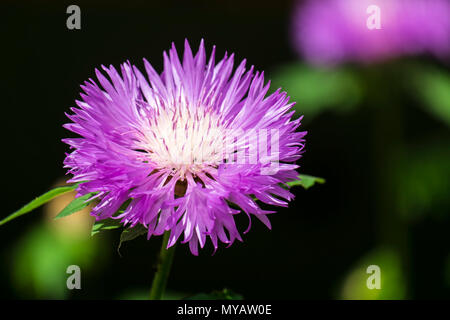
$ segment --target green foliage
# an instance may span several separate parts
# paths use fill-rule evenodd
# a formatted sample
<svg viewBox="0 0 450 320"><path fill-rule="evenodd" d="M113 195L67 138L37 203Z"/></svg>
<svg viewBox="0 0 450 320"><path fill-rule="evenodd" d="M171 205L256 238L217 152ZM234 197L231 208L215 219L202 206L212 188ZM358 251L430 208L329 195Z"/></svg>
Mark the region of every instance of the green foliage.
<svg viewBox="0 0 450 320"><path fill-rule="evenodd" d="M406 282L401 265L401 259L398 253L392 249L388 248L378 248L366 255L361 259L356 264L347 275L344 280L341 288L340 299L361 300L381 300L402 299L406 299ZM372 273L367 273L367 268L372 265L377 265L380 269L380 275L381 289L369 289L366 282Z"/></svg>
<svg viewBox="0 0 450 320"><path fill-rule="evenodd" d="M119 245L117 250L119 251L121 246L123 242L130 241L138 237L147 233L149 231L143 225L139 224L134 227L125 229L122 233L121 233Z"/></svg>
<svg viewBox="0 0 450 320"><path fill-rule="evenodd" d="M298 178L300 179L286 183L290 187L298 186L302 186L304 189L308 189L317 183L321 184L325 184L325 179L319 177L309 176L311 175L300 174Z"/></svg>
<svg viewBox="0 0 450 320"><path fill-rule="evenodd" d="M96 194L95 192L91 192L75 199L66 206L55 218L56 219L57 219L68 216L77 212L89 205L92 200L88 200Z"/></svg>
<svg viewBox="0 0 450 320"><path fill-rule="evenodd" d="M122 227L122 225L119 220L110 218L111 219L106 219L98 221L97 221L93 224L91 232L91 236L93 236L98 233L105 230L111 230L116 229ZM123 213L129 205L132 199L131 198L127 200L126 200L117 211L113 216L114 217L115 217Z"/></svg>
<svg viewBox="0 0 450 320"><path fill-rule="evenodd" d="M213 291L210 293L201 293L185 298L188 300L243 300L243 296L234 292L230 289L224 288L223 290L219 291Z"/></svg>
<svg viewBox="0 0 450 320"><path fill-rule="evenodd" d="M398 203L401 214L407 220L416 220L421 218L426 214L432 214L434 218L442 218L449 213L445 208L449 208L450 204L450 199L448 195L450 188L450 180L445 177L450 177L450 148L446 147L447 143L443 142L443 144L437 143L433 145L415 146L412 150L408 151L404 160L397 168L395 177L397 186L398 194Z"/></svg>
<svg viewBox="0 0 450 320"><path fill-rule="evenodd" d="M28 213L50 201L55 198L61 195L72 191L76 189L79 183L73 185L55 188L51 190L36 198L27 204L17 211L0 221L0 225L2 225L9 221L10 221L18 217Z"/></svg>
<svg viewBox="0 0 450 320"><path fill-rule="evenodd" d="M416 67L411 68L413 76L409 78L412 80L412 90L422 101L427 111L434 115L438 119L445 122L448 125L450 125L450 75L448 72L432 67L414 66Z"/></svg>
<svg viewBox="0 0 450 320"><path fill-rule="evenodd" d="M98 221L97 221L93 224L91 232L91 236L93 236L98 233L105 230L111 230L116 229L121 227L122 225L119 220L113 219L106 219Z"/></svg>
<svg viewBox="0 0 450 320"><path fill-rule="evenodd" d="M10 261L11 275L14 285L14 289L21 298L30 299L62 299L67 298L70 293L66 286L66 282L68 275L66 272L67 267L74 264L80 266L84 273L94 267L98 268L103 261L103 257L101 253L106 250L99 250L101 243L86 237L67 237L62 234L58 234L52 227L42 223L36 225L25 233L21 239L16 243L10 253L8 260Z"/></svg>
<svg viewBox="0 0 450 320"><path fill-rule="evenodd" d="M299 63L294 63L284 66L275 71L272 75L272 87L277 88L281 87L283 91L287 91L291 97L291 101L296 101L295 107L299 115L304 115L309 119L328 109L343 111L349 110L356 106L360 101L362 96L362 88L356 73L350 69L343 67L329 68L331 69L315 67Z"/></svg>

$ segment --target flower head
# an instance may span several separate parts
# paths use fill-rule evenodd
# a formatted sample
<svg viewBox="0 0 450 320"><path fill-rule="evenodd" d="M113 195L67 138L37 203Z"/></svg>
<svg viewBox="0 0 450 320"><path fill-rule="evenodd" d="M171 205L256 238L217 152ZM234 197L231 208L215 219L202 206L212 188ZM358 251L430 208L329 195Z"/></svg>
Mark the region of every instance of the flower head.
<svg viewBox="0 0 450 320"><path fill-rule="evenodd" d="M427 52L442 58L447 57L450 52L450 2L446 0L331 0L315 1L309 0L295 7L292 24L292 40L297 51L310 61L314 63L338 63L346 61L373 62L405 55L413 55ZM367 26L367 21L375 12L368 8L373 6L379 7L379 29L372 29Z"/></svg>
<svg viewBox="0 0 450 320"><path fill-rule="evenodd" d="M296 132L301 119L291 120L293 113L287 94L279 90L266 97L270 83L264 84L264 73L254 72L253 67L246 71L244 59L233 73L234 55L226 55L219 62L215 63L215 47L207 62L203 41L194 57L187 40L181 62L174 46L163 54L164 70L159 75L148 61L144 60L147 77L128 62L121 65L121 74L112 66L103 68L109 79L97 69L96 74L100 86L93 80L84 83L80 101L75 101L79 108L72 108L73 114L67 116L73 121L64 127L82 137L62 140L74 149L63 162L73 176L71 182L86 181L77 188L80 196L94 191L100 202L91 210L97 220L109 218L119 219L125 225L131 227L141 224L148 229L148 237L170 231L169 247L176 243L183 232L183 243L188 242L193 255L198 253L198 244L203 247L208 236L217 250L219 240L230 245L237 239L243 241L232 217L242 211L249 216L253 215L271 228L267 214L274 212L261 209L256 200L275 206L285 206L294 196L282 185L297 178L295 161L300 158L306 132ZM124 203L129 204L123 212L116 214Z"/></svg>

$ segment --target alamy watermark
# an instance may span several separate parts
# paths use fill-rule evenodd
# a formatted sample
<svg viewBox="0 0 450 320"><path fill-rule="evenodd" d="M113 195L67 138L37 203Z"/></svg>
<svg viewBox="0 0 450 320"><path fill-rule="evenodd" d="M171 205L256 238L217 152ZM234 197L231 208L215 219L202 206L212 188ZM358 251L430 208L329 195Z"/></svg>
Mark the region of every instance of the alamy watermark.
<svg viewBox="0 0 450 320"><path fill-rule="evenodd" d="M66 23L66 27L70 30L80 30L81 28L81 10L79 6L75 5L71 5L67 7L66 12L66 13L71 15L67 17Z"/></svg>
<svg viewBox="0 0 450 320"><path fill-rule="evenodd" d="M381 270L379 266L377 265L371 265L367 267L366 273L371 274L368 278L366 282L367 288L371 290L376 289L381 289Z"/></svg>
<svg viewBox="0 0 450 320"><path fill-rule="evenodd" d="M367 7L366 12L366 13L370 15L367 19L366 21L366 25L369 30L381 29L381 10L379 6L375 5L371 5Z"/></svg>
<svg viewBox="0 0 450 320"><path fill-rule="evenodd" d="M67 267L66 272L66 273L71 275L66 279L66 285L69 290L77 289L81 289L81 270L79 266L77 265L71 265Z"/></svg>

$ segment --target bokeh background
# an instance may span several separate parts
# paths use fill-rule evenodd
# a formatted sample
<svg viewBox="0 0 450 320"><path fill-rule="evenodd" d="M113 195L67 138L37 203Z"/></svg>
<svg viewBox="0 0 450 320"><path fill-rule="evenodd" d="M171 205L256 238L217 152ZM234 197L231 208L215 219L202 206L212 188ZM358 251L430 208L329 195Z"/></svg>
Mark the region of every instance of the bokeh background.
<svg viewBox="0 0 450 320"><path fill-rule="evenodd" d="M302 53L296 40L299 31L292 27L299 4L293 1L207 1L29 1L2 1L0 30L2 37L2 98L1 125L3 169L1 219L54 186L64 184L65 178L62 162L69 148L60 141L71 134L61 127L67 120L64 115L79 96L81 83L94 75L94 69L102 64L116 66L127 60L141 67L144 56L158 69L162 71L162 53L174 41L180 52L185 37L195 46L204 38L208 53L215 44L219 58L227 51L236 53L236 62L245 58L272 79L272 90L282 86L296 102L297 115L304 114L303 129L308 131L305 155L299 162L301 172L326 178L326 184L294 189L295 201L271 216L272 232L256 220L243 242L228 248L221 247L213 257L211 244L195 258L186 245L178 245L166 298L182 298L226 288L248 299L444 299L450 297L450 72L448 55L422 51L380 59L317 61ZM147 297L161 238L146 241L143 237L123 244L118 254L120 230L110 230L90 238L91 220L87 211L56 221L51 219L74 195L66 195L34 212L0 227L0 298L7 299L139 299ZM82 289L70 291L66 289L66 268L74 263L82 269ZM68 30L66 9L72 3L81 7L81 30ZM374 264L381 267L381 290L368 290L366 267ZM316 24L325 26L329 21L326 15L317 15ZM237 218L240 231L247 227L247 217ZM355 47L361 48L366 43L360 40Z"/></svg>

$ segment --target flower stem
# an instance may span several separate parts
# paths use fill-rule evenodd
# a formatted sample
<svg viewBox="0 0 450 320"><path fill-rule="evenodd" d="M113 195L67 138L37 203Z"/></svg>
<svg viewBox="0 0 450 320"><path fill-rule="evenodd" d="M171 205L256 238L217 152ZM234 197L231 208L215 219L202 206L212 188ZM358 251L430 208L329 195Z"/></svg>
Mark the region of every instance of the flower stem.
<svg viewBox="0 0 450 320"><path fill-rule="evenodd" d="M175 245L167 249L166 249L170 236L170 232L165 232L158 260L156 272L153 281L150 294L150 300L161 300L163 296L165 290L173 259L175 251Z"/></svg>

